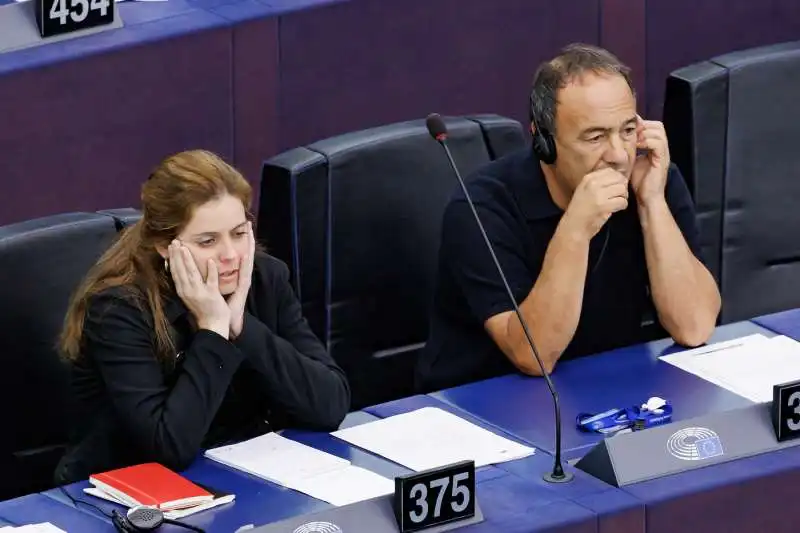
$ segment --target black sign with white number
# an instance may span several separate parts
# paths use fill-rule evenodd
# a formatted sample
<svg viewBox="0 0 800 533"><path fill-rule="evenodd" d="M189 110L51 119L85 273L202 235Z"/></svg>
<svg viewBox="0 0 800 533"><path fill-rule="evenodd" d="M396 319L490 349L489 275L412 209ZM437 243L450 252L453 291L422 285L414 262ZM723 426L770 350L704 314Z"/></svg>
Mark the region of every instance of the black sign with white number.
<svg viewBox="0 0 800 533"><path fill-rule="evenodd" d="M776 437L779 442L800 437L800 381L797 381L773 386L772 419Z"/></svg>
<svg viewBox="0 0 800 533"><path fill-rule="evenodd" d="M108 24L114 22L114 0L34 0L37 24L42 37L46 37L73 32Z"/></svg>
<svg viewBox="0 0 800 533"><path fill-rule="evenodd" d="M464 461L442 467L395 478L394 510L401 533L411 532L475 516L475 470L474 461Z"/></svg>

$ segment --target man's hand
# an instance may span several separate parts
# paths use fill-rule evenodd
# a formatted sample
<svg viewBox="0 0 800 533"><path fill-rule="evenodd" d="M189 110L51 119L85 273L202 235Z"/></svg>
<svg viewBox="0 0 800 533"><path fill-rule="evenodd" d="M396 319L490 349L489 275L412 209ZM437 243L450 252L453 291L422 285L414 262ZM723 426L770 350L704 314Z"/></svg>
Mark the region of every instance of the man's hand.
<svg viewBox="0 0 800 533"><path fill-rule="evenodd" d="M634 164L631 179L631 185L635 194L640 208L646 206L654 201L663 200L670 160L667 138L663 124L658 121L645 121L638 117L637 129L637 149L646 150L648 154L638 156Z"/></svg>
<svg viewBox="0 0 800 533"><path fill-rule="evenodd" d="M586 175L576 189L566 211L564 223L568 225L570 232L587 241L596 235L614 212L626 209L628 205L628 180L619 172L610 168L605 168Z"/></svg>

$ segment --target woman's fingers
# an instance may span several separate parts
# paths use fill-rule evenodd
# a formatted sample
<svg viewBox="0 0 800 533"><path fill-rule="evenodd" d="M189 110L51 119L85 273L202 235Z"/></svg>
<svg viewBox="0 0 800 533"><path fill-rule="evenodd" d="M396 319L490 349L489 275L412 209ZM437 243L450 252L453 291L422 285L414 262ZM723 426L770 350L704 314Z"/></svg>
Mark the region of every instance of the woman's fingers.
<svg viewBox="0 0 800 533"><path fill-rule="evenodd" d="M208 289L219 292L218 279L218 269L216 263L213 259L208 259L207 274L206 284Z"/></svg>
<svg viewBox="0 0 800 533"><path fill-rule="evenodd" d="M180 295L188 288L188 279L186 269L180 247L180 244L176 241L170 244L169 250L170 262L170 270L176 286L176 289Z"/></svg>

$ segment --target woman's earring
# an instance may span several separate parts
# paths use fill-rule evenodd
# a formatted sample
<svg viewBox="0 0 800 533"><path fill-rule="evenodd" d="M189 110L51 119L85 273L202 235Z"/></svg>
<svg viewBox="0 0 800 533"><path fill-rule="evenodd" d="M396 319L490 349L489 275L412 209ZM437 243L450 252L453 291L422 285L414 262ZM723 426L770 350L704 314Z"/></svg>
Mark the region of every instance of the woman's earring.
<svg viewBox="0 0 800 533"><path fill-rule="evenodd" d="M164 261L164 268L166 272L169 272L169 264L168 259L165 258Z"/></svg>

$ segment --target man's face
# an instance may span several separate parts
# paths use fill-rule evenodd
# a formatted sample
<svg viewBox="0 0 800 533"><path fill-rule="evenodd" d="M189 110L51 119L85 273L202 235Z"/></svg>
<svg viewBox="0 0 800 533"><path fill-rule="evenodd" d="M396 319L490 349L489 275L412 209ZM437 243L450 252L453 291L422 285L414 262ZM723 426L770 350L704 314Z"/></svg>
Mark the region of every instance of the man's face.
<svg viewBox="0 0 800 533"><path fill-rule="evenodd" d="M608 167L615 169L629 178L636 155L637 125L636 100L623 76L588 73L574 80L558 92L556 108L555 135L557 158L554 171L562 186L571 192L576 188L584 176L593 171Z"/></svg>

